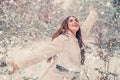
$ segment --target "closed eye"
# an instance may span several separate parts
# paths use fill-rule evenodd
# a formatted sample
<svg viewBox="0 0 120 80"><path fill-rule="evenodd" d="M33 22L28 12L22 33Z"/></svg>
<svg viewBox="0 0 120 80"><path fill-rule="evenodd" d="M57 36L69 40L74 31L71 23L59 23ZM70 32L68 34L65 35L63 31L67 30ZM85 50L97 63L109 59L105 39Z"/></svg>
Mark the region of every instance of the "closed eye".
<svg viewBox="0 0 120 80"><path fill-rule="evenodd" d="M73 22L73 19L72 19L70 20L69 21L69 22Z"/></svg>
<svg viewBox="0 0 120 80"><path fill-rule="evenodd" d="M79 20L75 19L76 22L79 22L77 21Z"/></svg>

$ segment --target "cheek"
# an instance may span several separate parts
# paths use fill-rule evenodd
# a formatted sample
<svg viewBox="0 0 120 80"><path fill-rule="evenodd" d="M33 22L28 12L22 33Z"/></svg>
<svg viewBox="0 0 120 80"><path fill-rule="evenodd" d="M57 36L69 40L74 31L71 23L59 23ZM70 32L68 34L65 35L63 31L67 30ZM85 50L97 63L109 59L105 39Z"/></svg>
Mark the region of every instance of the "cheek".
<svg viewBox="0 0 120 80"><path fill-rule="evenodd" d="M71 30L74 28L70 25L68 25L68 29Z"/></svg>
<svg viewBox="0 0 120 80"><path fill-rule="evenodd" d="M73 28L72 27L72 23L69 23L68 26L69 29Z"/></svg>

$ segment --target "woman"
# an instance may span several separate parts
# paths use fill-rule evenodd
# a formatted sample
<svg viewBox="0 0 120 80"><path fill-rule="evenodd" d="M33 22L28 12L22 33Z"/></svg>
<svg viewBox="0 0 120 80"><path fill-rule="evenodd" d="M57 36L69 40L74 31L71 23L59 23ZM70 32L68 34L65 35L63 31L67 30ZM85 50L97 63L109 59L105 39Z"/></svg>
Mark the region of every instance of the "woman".
<svg viewBox="0 0 120 80"><path fill-rule="evenodd" d="M26 57L23 56L23 59L14 60L16 61L14 62L9 62L9 64L13 65L13 71L9 73L12 73L21 68L25 68L30 66L43 60L48 59L50 62L51 57L55 58L52 64L46 71L42 77L41 80L80 80L79 73L80 73L81 65L83 65L85 60L85 56L84 43L83 43L87 38L90 31L92 27L92 26L96 20L97 15L93 7L91 6L88 8L90 9L90 13L85 21L81 27L76 17L72 16L67 17L62 23L59 29L54 33L52 37L52 41L50 45L45 48L40 49L40 50L39 54L35 54L29 55Z"/></svg>

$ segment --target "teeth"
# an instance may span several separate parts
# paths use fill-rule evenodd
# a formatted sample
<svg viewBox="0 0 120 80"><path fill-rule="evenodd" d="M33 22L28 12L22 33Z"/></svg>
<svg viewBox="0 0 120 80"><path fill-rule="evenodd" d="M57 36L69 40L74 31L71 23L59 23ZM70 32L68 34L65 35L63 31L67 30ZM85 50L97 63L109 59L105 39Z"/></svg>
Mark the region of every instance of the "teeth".
<svg viewBox="0 0 120 80"><path fill-rule="evenodd" d="M72 25L75 26L79 26L77 25Z"/></svg>

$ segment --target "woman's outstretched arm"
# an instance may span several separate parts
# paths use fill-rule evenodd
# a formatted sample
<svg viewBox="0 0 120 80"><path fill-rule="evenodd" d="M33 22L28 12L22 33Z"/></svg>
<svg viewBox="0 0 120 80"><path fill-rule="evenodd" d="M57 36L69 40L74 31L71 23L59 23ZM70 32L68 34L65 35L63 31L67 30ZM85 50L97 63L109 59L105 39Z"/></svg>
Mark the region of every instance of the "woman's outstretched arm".
<svg viewBox="0 0 120 80"><path fill-rule="evenodd" d="M42 47L39 51L39 52L26 55L18 56L21 58L16 59L18 58L14 59L14 62L12 64L18 67L16 68L19 69L23 69L38 63L55 55L59 53L62 49L64 45L68 38L66 37L68 36L63 35L61 35L59 36L52 41L49 45ZM11 64L10 62L9 64Z"/></svg>
<svg viewBox="0 0 120 80"><path fill-rule="evenodd" d="M89 7L90 12L86 19L82 25L81 27L81 31L83 42L87 39L91 29L93 26L93 25L97 19L97 13L96 13L94 8L91 4Z"/></svg>

